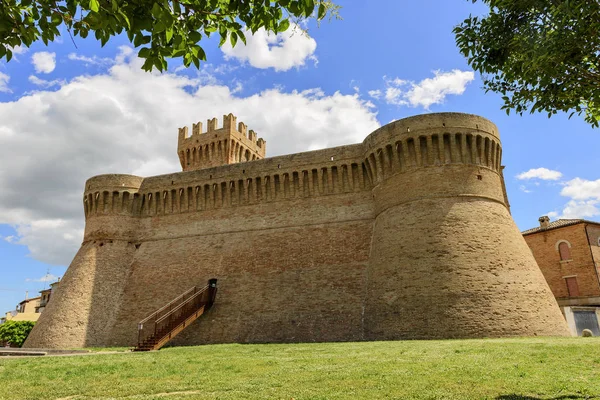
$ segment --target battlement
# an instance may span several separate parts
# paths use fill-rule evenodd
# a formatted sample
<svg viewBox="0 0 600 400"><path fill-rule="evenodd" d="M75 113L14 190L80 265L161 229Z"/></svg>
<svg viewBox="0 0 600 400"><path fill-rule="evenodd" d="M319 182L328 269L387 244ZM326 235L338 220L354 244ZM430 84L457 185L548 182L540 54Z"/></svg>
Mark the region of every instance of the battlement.
<svg viewBox="0 0 600 400"><path fill-rule="evenodd" d="M219 127L217 118L208 119L205 132L201 122L193 123L191 137L187 126L179 128L178 139L178 152L181 165L184 171L201 169L223 165L257 160L265 158L266 150L266 143L263 138L259 138L255 130L248 130L247 125L242 122L237 123L237 118L231 113L223 116L222 127Z"/></svg>

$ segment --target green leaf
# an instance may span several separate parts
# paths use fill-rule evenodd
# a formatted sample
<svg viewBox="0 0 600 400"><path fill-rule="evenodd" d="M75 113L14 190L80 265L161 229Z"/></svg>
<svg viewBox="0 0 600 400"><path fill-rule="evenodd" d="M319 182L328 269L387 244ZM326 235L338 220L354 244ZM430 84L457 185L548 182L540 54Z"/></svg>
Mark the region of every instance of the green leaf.
<svg viewBox="0 0 600 400"><path fill-rule="evenodd" d="M279 32L283 32L287 30L289 28L290 24L289 20L287 19L285 19L280 22L280 23L277 30Z"/></svg>
<svg viewBox="0 0 600 400"><path fill-rule="evenodd" d="M99 2L98 0L90 0L89 5L89 9L94 12L98 12L100 7Z"/></svg>
<svg viewBox="0 0 600 400"><path fill-rule="evenodd" d="M320 20L324 18L326 14L326 8L322 0L319 5L317 17L318 20Z"/></svg>
<svg viewBox="0 0 600 400"><path fill-rule="evenodd" d="M166 38L167 42L170 42L173 36L174 32L173 28L168 28L166 31Z"/></svg>
<svg viewBox="0 0 600 400"><path fill-rule="evenodd" d="M149 57L151 53L150 54L150 49L146 47L142 47L138 53L138 57L143 58L147 58Z"/></svg>
<svg viewBox="0 0 600 400"><path fill-rule="evenodd" d="M236 47L235 46L237 43L238 36L237 36L236 32L231 32L230 37L230 42L232 47Z"/></svg>
<svg viewBox="0 0 600 400"><path fill-rule="evenodd" d="M190 32L188 37L189 39L192 43L196 43L201 40L202 37L200 33L196 31L191 31L193 32Z"/></svg>

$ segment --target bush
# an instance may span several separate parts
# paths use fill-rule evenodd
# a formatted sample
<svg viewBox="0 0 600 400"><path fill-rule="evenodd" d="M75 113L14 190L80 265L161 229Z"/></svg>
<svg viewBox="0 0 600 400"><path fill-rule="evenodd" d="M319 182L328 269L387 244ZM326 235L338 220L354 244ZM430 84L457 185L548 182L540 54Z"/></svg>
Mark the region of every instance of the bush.
<svg viewBox="0 0 600 400"><path fill-rule="evenodd" d="M35 323L36 322L30 321L8 321L0 325L0 344L8 344L15 347L21 347L32 329Z"/></svg>

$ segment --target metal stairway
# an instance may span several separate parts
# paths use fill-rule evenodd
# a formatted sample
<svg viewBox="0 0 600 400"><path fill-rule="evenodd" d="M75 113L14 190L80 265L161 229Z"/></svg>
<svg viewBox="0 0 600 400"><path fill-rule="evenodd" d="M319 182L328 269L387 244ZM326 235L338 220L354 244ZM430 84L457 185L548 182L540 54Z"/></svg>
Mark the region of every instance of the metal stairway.
<svg viewBox="0 0 600 400"><path fill-rule="evenodd" d="M138 343L133 351L145 351L158 350L184 329L197 319L213 305L216 296L217 288L217 279L210 279L206 286L199 288L195 286L185 292L138 323Z"/></svg>

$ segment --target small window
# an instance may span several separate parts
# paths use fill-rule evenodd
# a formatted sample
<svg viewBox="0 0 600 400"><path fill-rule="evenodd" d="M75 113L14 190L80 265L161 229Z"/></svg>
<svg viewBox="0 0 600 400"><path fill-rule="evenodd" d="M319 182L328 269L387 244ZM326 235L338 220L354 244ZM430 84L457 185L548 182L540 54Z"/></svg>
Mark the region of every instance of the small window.
<svg viewBox="0 0 600 400"><path fill-rule="evenodd" d="M567 277L565 279L568 291L569 297L579 297L579 290L578 286L577 279L576 277Z"/></svg>
<svg viewBox="0 0 600 400"><path fill-rule="evenodd" d="M559 243L559 249L560 257L561 261L570 260L571 258L569 245L568 243L563 241Z"/></svg>

